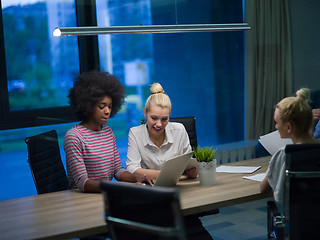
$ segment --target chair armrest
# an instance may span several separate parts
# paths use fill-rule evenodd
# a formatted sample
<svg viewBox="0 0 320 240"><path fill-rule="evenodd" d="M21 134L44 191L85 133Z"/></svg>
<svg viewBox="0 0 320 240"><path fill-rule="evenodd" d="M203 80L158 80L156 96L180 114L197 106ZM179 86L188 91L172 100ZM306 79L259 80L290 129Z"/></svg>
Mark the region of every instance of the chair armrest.
<svg viewBox="0 0 320 240"><path fill-rule="evenodd" d="M284 239L284 227L283 218L278 209L274 201L268 201L267 204L267 223L268 239Z"/></svg>

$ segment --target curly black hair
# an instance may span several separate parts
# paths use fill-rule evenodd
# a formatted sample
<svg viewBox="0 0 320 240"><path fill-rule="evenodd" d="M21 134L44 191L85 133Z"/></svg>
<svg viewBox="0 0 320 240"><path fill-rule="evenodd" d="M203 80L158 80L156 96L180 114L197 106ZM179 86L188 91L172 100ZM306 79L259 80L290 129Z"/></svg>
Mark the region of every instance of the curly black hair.
<svg viewBox="0 0 320 240"><path fill-rule="evenodd" d="M69 91L68 97L70 101L70 105L74 113L78 119L85 122L89 119L93 112L95 106L100 100L106 96L112 97L112 111L110 117L112 117L119 111L121 107L124 102L125 94L125 88L120 82L117 77L108 73L109 72L89 71L76 76L73 87Z"/></svg>

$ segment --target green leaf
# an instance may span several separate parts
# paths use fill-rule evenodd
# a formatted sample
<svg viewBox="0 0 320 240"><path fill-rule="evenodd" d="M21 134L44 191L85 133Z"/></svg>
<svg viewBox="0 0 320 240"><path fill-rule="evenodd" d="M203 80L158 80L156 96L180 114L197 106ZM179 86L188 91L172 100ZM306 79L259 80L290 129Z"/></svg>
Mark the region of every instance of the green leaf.
<svg viewBox="0 0 320 240"><path fill-rule="evenodd" d="M197 148L193 149L194 153L194 155L196 158L198 162L209 162L213 160L216 152L217 150L212 147L202 147L198 146Z"/></svg>

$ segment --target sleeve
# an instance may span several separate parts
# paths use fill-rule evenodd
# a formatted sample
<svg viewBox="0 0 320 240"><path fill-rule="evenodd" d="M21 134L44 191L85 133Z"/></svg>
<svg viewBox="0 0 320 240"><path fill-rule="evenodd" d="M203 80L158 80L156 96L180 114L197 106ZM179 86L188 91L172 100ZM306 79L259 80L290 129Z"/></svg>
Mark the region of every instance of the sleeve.
<svg viewBox="0 0 320 240"><path fill-rule="evenodd" d="M285 153L284 148L282 148L276 153L274 155L271 159L269 165L266 175L270 186L273 190L274 197L277 202L282 202L283 196L284 183L285 173Z"/></svg>
<svg viewBox="0 0 320 240"><path fill-rule="evenodd" d="M128 147L126 164L126 168L129 172L134 173L137 169L141 168L141 155L139 151L138 145L138 141L132 129L131 128L129 132L128 143Z"/></svg>
<svg viewBox="0 0 320 240"><path fill-rule="evenodd" d="M83 192L84 191L84 187L86 183L88 180L88 176L84 162L81 139L75 134L73 134L67 133L64 140L64 149L66 153L66 161L69 178L71 178L75 184L78 189Z"/></svg>
<svg viewBox="0 0 320 240"><path fill-rule="evenodd" d="M314 139L320 139L320 120L319 120L316 126L314 134Z"/></svg>
<svg viewBox="0 0 320 240"><path fill-rule="evenodd" d="M183 124L181 124L183 128L181 140L182 140L181 144L182 144L181 148L183 149L183 153L186 153L192 151L191 145L190 144L190 140L187 132Z"/></svg>
<svg viewBox="0 0 320 240"><path fill-rule="evenodd" d="M119 181L121 174L126 171L123 167L122 165L120 156L118 151L117 149L116 142L113 132L112 135L113 139L114 147L113 145L114 149L114 174L115 178Z"/></svg>

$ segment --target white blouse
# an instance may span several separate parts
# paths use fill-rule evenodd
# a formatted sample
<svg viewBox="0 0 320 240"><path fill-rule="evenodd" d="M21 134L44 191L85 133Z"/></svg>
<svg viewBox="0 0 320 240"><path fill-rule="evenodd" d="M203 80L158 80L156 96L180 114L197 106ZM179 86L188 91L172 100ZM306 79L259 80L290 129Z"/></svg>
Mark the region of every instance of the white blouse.
<svg viewBox="0 0 320 240"><path fill-rule="evenodd" d="M134 173L137 169L141 168L157 170L160 170L163 163L172 157L180 155L187 152L191 151L190 141L187 133L183 124L174 122L169 122L165 129L166 136L164 141L162 145L158 147L154 144L150 138L148 133L146 124L131 128L129 133L128 146L127 159L126 164L126 168L129 172Z"/></svg>

